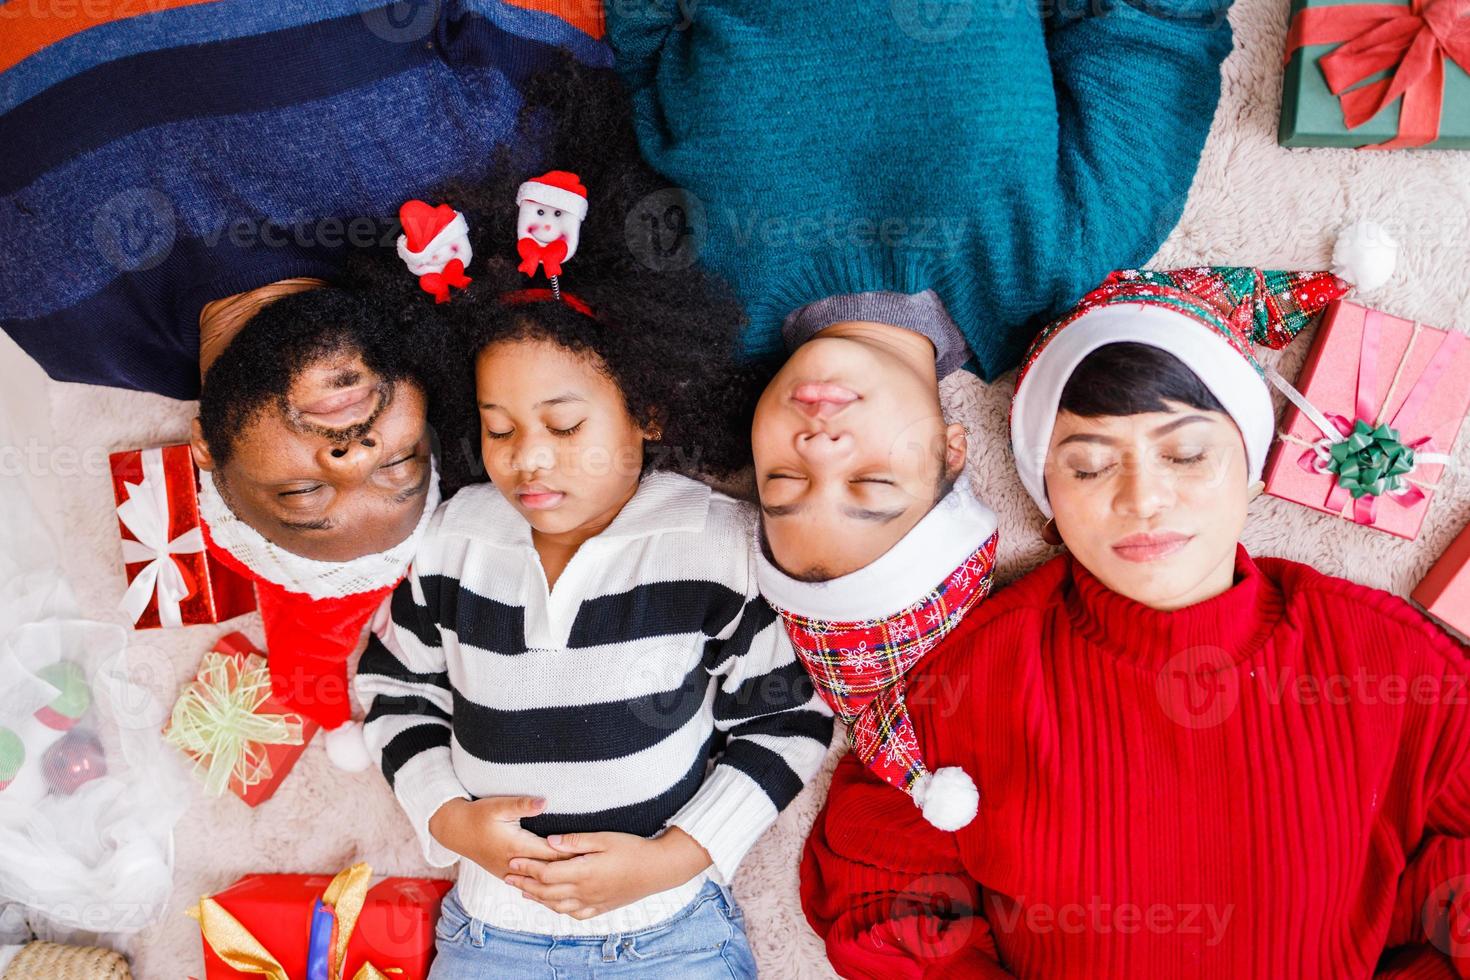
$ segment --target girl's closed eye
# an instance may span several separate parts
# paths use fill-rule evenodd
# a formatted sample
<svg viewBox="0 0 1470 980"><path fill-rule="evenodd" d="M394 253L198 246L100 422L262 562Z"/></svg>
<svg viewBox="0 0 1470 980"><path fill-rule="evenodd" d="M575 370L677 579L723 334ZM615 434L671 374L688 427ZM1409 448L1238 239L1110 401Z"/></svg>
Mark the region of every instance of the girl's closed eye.
<svg viewBox="0 0 1470 980"><path fill-rule="evenodd" d="M569 437L574 435L583 428L586 420L584 419L567 428L558 428L554 426L548 425L548 430L555 435L561 437Z"/></svg>

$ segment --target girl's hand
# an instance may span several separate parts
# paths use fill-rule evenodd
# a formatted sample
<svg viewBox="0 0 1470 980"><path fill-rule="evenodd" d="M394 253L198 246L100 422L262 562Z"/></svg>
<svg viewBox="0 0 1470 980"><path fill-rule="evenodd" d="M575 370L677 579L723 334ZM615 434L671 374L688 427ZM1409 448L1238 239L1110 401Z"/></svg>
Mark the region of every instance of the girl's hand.
<svg viewBox="0 0 1470 980"><path fill-rule="evenodd" d="M587 833L550 836L545 842L563 859L549 861L526 857L513 858L505 882L520 889L525 896L555 911L580 919L590 918L683 884L711 865L709 855L700 844L678 827L670 827L660 838L650 839L622 833Z"/></svg>
<svg viewBox="0 0 1470 980"><path fill-rule="evenodd" d="M520 819L538 815L545 808L545 800L533 797L488 797L473 801L458 799L448 801L435 812L429 823L429 832L443 846L475 862L497 877L506 879L510 860L520 857L535 858L545 861L559 861L564 855L549 846L545 840L520 826Z"/></svg>

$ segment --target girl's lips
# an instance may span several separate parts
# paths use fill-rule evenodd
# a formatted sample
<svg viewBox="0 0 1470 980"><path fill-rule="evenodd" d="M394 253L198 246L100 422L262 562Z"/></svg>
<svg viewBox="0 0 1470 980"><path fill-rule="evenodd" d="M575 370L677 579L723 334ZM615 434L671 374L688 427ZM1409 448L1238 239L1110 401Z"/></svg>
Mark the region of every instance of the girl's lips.
<svg viewBox="0 0 1470 980"><path fill-rule="evenodd" d="M312 423L331 428L343 428L361 421L371 414L377 387L373 385L361 385L350 388L339 390L308 402L295 406L299 414Z"/></svg>
<svg viewBox="0 0 1470 980"><path fill-rule="evenodd" d="M1168 532L1152 534L1135 534L1120 540L1112 545L1113 552L1124 560L1137 563L1145 563L1159 560L1175 554L1192 540L1194 536Z"/></svg>
<svg viewBox="0 0 1470 980"><path fill-rule="evenodd" d="M547 510L552 509L559 505L565 497L564 493L549 490L543 491L539 490L530 492L517 492L517 498L521 505L532 510Z"/></svg>

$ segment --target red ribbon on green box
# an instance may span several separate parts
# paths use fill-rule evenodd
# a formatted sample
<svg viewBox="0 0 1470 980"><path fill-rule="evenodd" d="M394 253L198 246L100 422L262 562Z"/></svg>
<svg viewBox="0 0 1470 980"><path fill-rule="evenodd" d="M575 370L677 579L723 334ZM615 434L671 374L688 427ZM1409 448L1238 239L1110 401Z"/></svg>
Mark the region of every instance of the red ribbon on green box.
<svg viewBox="0 0 1470 980"><path fill-rule="evenodd" d="M1425 146L1439 139L1443 111L1446 59L1470 72L1470 0L1414 0L1407 6L1377 3L1308 8L1297 12L1288 35L1286 61L1303 46L1338 43L1339 47L1318 61L1330 89L1341 101L1346 126L1350 129L1361 126L1398 99L1403 98L1397 137L1366 149L1395 149ZM1390 77L1365 84L1374 73L1389 71Z"/></svg>

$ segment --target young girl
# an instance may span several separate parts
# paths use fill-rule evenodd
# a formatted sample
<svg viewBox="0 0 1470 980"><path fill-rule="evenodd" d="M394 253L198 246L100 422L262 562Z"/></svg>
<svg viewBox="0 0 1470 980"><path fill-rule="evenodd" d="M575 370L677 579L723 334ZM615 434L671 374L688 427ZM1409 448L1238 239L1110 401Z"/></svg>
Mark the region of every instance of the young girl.
<svg viewBox="0 0 1470 980"><path fill-rule="evenodd" d="M464 208L476 235L468 283L431 309L451 327L470 368L481 461L492 482L462 488L435 516L391 608L391 623L364 653L355 684L367 709L366 738L435 866L460 865L458 884L443 906L433 980L479 977L639 976L748 977L756 973L740 915L727 887L744 854L818 769L833 725L754 580L754 509L671 471L677 464L729 472L749 459L731 382L739 309L697 269L654 271L631 258L623 232L631 183L555 172L487 191L483 204ZM547 254L517 243L518 217L568 247Z"/></svg>

